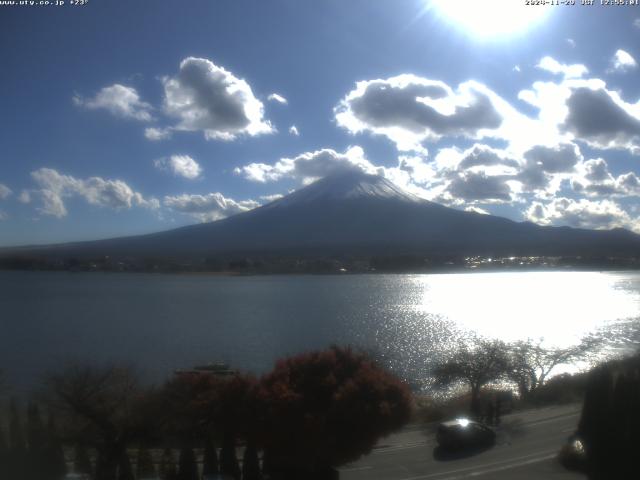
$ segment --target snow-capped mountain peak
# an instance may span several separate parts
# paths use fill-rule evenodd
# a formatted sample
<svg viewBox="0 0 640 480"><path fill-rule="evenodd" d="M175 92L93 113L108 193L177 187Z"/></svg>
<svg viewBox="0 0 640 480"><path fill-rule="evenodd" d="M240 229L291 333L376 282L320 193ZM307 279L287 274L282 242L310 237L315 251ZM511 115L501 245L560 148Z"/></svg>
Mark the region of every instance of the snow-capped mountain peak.
<svg viewBox="0 0 640 480"><path fill-rule="evenodd" d="M350 171L332 174L296 191L289 195L272 203L273 206L286 206L325 201L329 202L345 200L369 198L377 198L390 199L413 203L425 202L426 201L404 190L382 176L369 174L359 171Z"/></svg>

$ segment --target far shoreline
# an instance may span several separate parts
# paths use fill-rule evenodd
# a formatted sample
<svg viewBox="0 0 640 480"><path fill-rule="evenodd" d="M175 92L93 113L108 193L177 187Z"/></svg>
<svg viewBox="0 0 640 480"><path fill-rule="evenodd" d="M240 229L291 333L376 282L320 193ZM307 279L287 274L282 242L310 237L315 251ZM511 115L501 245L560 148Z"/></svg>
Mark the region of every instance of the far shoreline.
<svg viewBox="0 0 640 480"><path fill-rule="evenodd" d="M80 269L76 270L68 269L20 269L0 268L0 273L11 272L34 273L104 274L151 274L160 276L165 275L204 277L256 277L279 276L299 276L328 277L390 275L449 275L472 274L525 273L640 273L640 267L633 267L623 268L619 267L603 268L597 268L573 266L565 267L513 268L465 268L422 270L370 271L335 271L323 272L301 271L226 271L154 270L124 270Z"/></svg>

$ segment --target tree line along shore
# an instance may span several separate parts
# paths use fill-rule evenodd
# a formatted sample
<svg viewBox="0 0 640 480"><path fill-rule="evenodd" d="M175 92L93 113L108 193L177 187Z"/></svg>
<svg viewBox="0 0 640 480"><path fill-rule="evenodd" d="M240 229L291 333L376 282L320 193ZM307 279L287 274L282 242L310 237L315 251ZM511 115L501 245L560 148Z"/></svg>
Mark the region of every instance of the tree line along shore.
<svg viewBox="0 0 640 480"><path fill-rule="evenodd" d="M206 273L231 275L244 274L284 274L307 273L325 274L348 273L432 273L447 272L549 270L640 270L640 258L624 256L619 257L599 255L575 256L515 255L507 256L472 255L466 256L438 256L410 254L358 256L345 255L333 256L250 255L204 257L200 258L128 257L95 256L91 257L58 257L19 255L0 255L0 270L15 271L126 272L161 273Z"/></svg>

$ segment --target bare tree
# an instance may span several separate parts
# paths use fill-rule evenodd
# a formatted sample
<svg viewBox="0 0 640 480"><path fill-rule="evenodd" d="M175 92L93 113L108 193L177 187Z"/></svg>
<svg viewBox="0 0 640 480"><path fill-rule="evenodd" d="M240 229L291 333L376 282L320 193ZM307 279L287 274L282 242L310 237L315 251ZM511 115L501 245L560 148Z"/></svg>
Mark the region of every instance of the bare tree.
<svg viewBox="0 0 640 480"><path fill-rule="evenodd" d="M462 383L469 387L471 395L471 412L475 415L479 415L480 411L479 397L481 388L489 383L505 377L508 371L509 361L506 344L501 341L475 337L469 340L460 343L457 349L449 359L435 366L432 372L436 385L442 387L448 387L458 383Z"/></svg>
<svg viewBox="0 0 640 480"><path fill-rule="evenodd" d="M53 407L63 413L69 433L78 442L92 446L98 451L98 462L96 468L96 480L115 480L118 466L124 457L127 444L144 430L144 419L142 404L143 392L130 368L104 367L82 367L73 365L58 373L49 375L48 384Z"/></svg>
<svg viewBox="0 0 640 480"><path fill-rule="evenodd" d="M543 339L536 340L528 339L524 341L519 341L509 345L509 362L508 375L510 379L516 383L521 398L525 398L546 382L552 371L558 366L586 357L595 347L594 342L584 341L579 344L564 348L543 346Z"/></svg>

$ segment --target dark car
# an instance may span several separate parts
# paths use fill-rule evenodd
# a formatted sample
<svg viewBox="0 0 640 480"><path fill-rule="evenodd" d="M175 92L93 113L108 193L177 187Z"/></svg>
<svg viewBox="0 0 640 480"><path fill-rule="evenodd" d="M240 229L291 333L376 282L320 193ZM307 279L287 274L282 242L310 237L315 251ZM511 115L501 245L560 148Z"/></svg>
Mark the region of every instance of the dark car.
<svg viewBox="0 0 640 480"><path fill-rule="evenodd" d="M447 450L455 450L473 447L484 447L494 445L496 438L496 434L494 430L488 426L476 421L465 419L457 419L441 423L438 427L436 437L438 443L441 448Z"/></svg>

